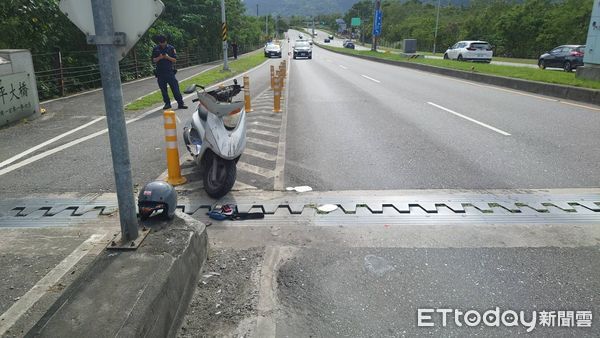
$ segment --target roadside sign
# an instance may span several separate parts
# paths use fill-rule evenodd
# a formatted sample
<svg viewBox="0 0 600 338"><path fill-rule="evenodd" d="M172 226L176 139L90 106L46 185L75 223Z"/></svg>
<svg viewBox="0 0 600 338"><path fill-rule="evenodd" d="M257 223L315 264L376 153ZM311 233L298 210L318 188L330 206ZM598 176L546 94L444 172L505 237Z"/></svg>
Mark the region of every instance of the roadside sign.
<svg viewBox="0 0 600 338"><path fill-rule="evenodd" d="M351 26L356 27L361 25L361 18L356 17L351 19Z"/></svg>
<svg viewBox="0 0 600 338"><path fill-rule="evenodd" d="M373 35L375 36L379 36L381 35L382 25L382 12L381 10L377 10L375 13L373 31Z"/></svg>
<svg viewBox="0 0 600 338"><path fill-rule="evenodd" d="M597 46L600 46L600 0L595 0L593 6L590 21L587 38L585 51L583 60L585 64L600 64L600 53L596 52L595 50Z"/></svg>
<svg viewBox="0 0 600 338"><path fill-rule="evenodd" d="M125 39L118 45L117 50L119 59L125 57L127 53L137 42L160 15L164 9L164 4L159 0L112 0L112 8L114 33L125 33ZM88 41L94 41L95 31L91 1L89 0L61 0L59 6L60 10L88 37Z"/></svg>

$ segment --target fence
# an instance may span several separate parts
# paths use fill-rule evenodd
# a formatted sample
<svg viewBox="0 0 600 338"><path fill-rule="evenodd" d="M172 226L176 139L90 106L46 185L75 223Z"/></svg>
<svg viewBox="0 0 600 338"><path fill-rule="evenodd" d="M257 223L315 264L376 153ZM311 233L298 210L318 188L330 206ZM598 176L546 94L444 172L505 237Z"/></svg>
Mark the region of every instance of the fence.
<svg viewBox="0 0 600 338"><path fill-rule="evenodd" d="M97 60L96 50L82 51L62 51L57 48L53 52L32 54L40 100L45 100L101 87L101 82L99 66ZM150 76L154 67L148 55L140 56L133 49L120 63L121 80L125 82ZM222 59L222 49L201 50L194 52L186 48L178 49L178 57L177 68L184 68ZM239 55L258 49L258 45L245 46L239 45Z"/></svg>

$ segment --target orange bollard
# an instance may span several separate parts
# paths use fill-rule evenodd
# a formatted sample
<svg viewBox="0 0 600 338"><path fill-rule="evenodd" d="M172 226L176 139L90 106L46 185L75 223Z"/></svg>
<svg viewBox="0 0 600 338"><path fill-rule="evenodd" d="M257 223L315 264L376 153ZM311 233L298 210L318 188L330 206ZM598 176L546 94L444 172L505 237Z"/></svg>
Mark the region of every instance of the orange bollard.
<svg viewBox="0 0 600 338"><path fill-rule="evenodd" d="M187 179L181 175L177 138L176 116L174 111L170 110L164 111L164 123L166 148L168 175L166 181L170 184L175 186L183 184L187 182Z"/></svg>
<svg viewBox="0 0 600 338"><path fill-rule="evenodd" d="M275 84L273 94L274 92L274 107L273 112L281 112L281 79L279 71L278 71L276 76L275 79Z"/></svg>
<svg viewBox="0 0 600 338"><path fill-rule="evenodd" d="M250 87L249 78L248 76L244 76L243 81L244 79L244 91L245 107L245 111L247 112L251 112L253 111L251 107Z"/></svg>
<svg viewBox="0 0 600 338"><path fill-rule="evenodd" d="M271 80L271 90L274 90L275 84L275 72L274 65L272 65L270 66Z"/></svg>

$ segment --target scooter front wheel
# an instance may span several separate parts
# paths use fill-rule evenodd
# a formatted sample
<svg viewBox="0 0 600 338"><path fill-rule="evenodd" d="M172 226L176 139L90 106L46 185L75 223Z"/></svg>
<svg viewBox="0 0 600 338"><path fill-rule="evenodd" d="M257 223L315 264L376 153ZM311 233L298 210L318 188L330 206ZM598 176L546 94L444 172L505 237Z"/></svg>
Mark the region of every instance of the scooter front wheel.
<svg viewBox="0 0 600 338"><path fill-rule="evenodd" d="M236 179L236 165L234 160L226 160L212 154L206 160L203 176L204 188L208 195L213 198L220 198L224 196L232 189Z"/></svg>

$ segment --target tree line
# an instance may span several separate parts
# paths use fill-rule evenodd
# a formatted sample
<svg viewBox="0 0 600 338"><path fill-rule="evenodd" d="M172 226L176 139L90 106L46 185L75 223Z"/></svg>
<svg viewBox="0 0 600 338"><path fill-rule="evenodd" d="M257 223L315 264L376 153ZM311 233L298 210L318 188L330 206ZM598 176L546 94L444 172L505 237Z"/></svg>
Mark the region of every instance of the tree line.
<svg viewBox="0 0 600 338"><path fill-rule="evenodd" d="M0 49L27 49L32 51L40 95L43 99L61 95L61 83L57 76L61 76L68 82L65 86L68 92L73 92L88 88L96 87L100 85L95 46L87 45L85 35L68 20L58 7L59 0L1 0L0 5L0 21L4 30L0 37ZM140 40L125 59L121 61L122 79L126 80L151 75L153 66L150 61L151 50L154 45L152 38L158 34L165 34L184 59L183 65L200 63L219 59L222 53L220 0L162 0L165 5L164 12ZM268 38L265 34L265 17L246 16L246 8L242 0L226 0L227 18L230 42L236 41L242 52L257 48ZM271 35L277 23L271 18L268 22Z"/></svg>
<svg viewBox="0 0 600 338"><path fill-rule="evenodd" d="M442 0L439 17L439 25L437 39L437 51L442 52L459 40L485 40L495 46L495 55L525 58L536 58L542 53L560 44L585 44L594 0L471 0L469 5L459 6L448 5L448 0ZM431 51L433 47L437 10L436 2L415 0L404 1L398 0L382 0L383 26L381 39L383 44L394 45L405 39L417 39L419 51ZM354 4L350 10L342 16L349 25L351 17L361 17L363 22L362 30L366 41L371 41L373 6L373 0L363 0Z"/></svg>

